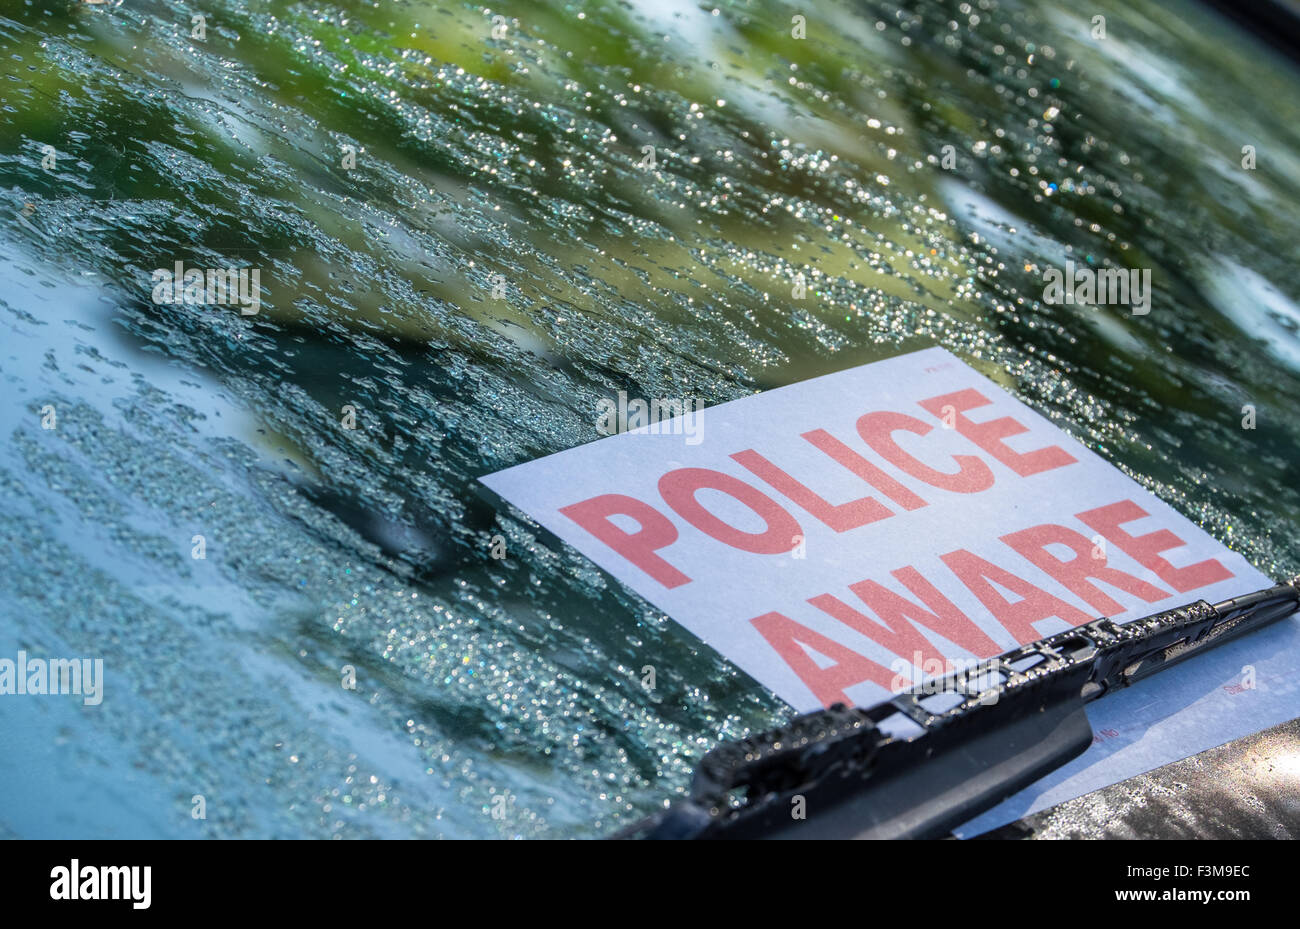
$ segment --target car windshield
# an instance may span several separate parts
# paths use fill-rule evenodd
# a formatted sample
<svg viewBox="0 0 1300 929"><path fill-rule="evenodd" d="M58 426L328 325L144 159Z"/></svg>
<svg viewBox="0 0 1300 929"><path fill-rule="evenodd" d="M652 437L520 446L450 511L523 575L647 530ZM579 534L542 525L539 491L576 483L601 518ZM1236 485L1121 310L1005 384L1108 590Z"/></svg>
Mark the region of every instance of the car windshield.
<svg viewBox="0 0 1300 929"><path fill-rule="evenodd" d="M1300 305L1300 116L1294 67L1198 4L1147 0L911 2L541 2L472 3L248 0L106 2L33 0L0 11L0 384L0 545L7 568L0 617L7 649L103 657L110 700L89 716L76 703L0 704L0 835L316 837L600 836L614 832L680 794L709 747L782 721L791 709L731 663L479 485L481 475L600 438L601 401L620 395L722 402L931 345L943 346L1074 435L1277 579L1300 568ZM1064 265L1153 269L1148 311L1045 302L1043 270ZM159 282L187 268L224 269L222 307L158 299Z"/></svg>

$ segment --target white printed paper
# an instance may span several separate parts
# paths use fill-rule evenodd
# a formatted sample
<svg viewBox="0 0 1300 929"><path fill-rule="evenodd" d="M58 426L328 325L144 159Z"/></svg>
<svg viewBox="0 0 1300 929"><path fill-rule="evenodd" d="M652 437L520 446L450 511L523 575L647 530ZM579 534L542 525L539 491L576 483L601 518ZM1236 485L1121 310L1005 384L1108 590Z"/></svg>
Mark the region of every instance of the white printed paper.
<svg viewBox="0 0 1300 929"><path fill-rule="evenodd" d="M1262 573L1081 444L939 347L931 348L666 419L681 406L622 397L608 419L642 427L486 476L484 483L742 668L801 712L842 700L867 706L919 681L1104 615L1121 622L1200 599L1215 601L1272 584ZM1098 739L1084 757L977 821L980 830L1289 718L1300 710L1285 655L1296 654L1297 624L1290 620L1208 654L1089 708Z"/></svg>

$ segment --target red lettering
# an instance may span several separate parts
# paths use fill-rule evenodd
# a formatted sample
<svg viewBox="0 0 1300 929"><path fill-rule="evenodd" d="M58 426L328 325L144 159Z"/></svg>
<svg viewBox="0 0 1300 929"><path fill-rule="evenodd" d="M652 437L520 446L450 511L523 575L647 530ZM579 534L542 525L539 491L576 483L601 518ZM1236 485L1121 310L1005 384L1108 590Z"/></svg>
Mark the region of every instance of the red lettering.
<svg viewBox="0 0 1300 929"><path fill-rule="evenodd" d="M959 432L1022 477L1075 463L1076 459L1062 448L1051 446L1024 453L1015 452L1001 440L1027 432L1028 428L1011 417L1005 417L977 424L963 415L962 411L988 405L992 402L975 389L967 389L921 401L919 405L942 420L945 407L951 406L956 413L954 423Z"/></svg>
<svg viewBox="0 0 1300 929"><path fill-rule="evenodd" d="M1023 645L1043 637L1031 623L1053 616L1059 617L1071 626L1077 626L1090 621L1093 617L966 550L960 549L940 557L962 582L1009 632ZM990 584L989 579L1021 597L1019 601L1009 602Z"/></svg>
<svg viewBox="0 0 1300 929"><path fill-rule="evenodd" d="M733 459L827 526L840 533L892 516L893 512L872 497L865 497L843 504L832 504L755 451L746 450L730 455Z"/></svg>
<svg viewBox="0 0 1300 929"><path fill-rule="evenodd" d="M900 413L883 411L865 414L857 422L857 431L872 449L900 470L935 487L961 493L972 493L988 489L994 482L994 475L987 465L977 457L969 455L953 456L959 467L955 474L932 469L902 449L892 438L894 431L906 431L925 436L935 428L920 420Z"/></svg>
<svg viewBox="0 0 1300 929"><path fill-rule="evenodd" d="M1123 524L1150 515L1131 500L1125 500L1078 514L1077 518L1150 570L1177 591L1183 593L1234 577L1231 571L1215 559L1210 559L1179 569L1160 556L1162 552L1185 545L1184 541L1165 528L1136 538L1119 527Z"/></svg>
<svg viewBox="0 0 1300 929"><path fill-rule="evenodd" d="M802 434L803 438L906 510L915 510L927 505L925 501L885 472L826 431L818 429Z"/></svg>
<svg viewBox="0 0 1300 929"><path fill-rule="evenodd" d="M1168 597L1170 593L1118 569L1109 567L1104 557L1094 559L1092 542L1080 533L1058 524L1044 524L1002 536L1001 540L1086 602L1101 615L1111 616L1123 612L1126 608L1092 583L1090 577L1152 603ZM1075 556L1068 560L1059 559L1047 549L1054 543L1064 544L1073 550Z"/></svg>
<svg viewBox="0 0 1300 929"><path fill-rule="evenodd" d="M849 687L870 680L889 690L893 677L888 669L832 640L777 612L770 612L750 620L754 627L778 653L825 707L837 703L854 704L843 692ZM823 669L804 651L803 644L836 662Z"/></svg>
<svg viewBox="0 0 1300 929"><path fill-rule="evenodd" d="M871 609L886 620L905 617L923 625L978 657L990 657L1004 651L914 568L907 566L890 573L924 604L925 609L875 584L881 596L861 596Z"/></svg>
<svg viewBox="0 0 1300 929"><path fill-rule="evenodd" d="M761 554L777 554L791 551L803 533L799 523L777 503L757 489L733 476L706 468L678 468L662 476L658 483L658 489L665 502L685 520L708 535L739 550ZM724 522L704 508L696 499L695 494L702 489L713 489L729 495L756 513L766 524L764 531L757 533L744 532Z"/></svg>
<svg viewBox="0 0 1300 929"><path fill-rule="evenodd" d="M910 662L918 652L924 660L935 659L942 663L946 657L911 623L916 622L981 657L988 657L1000 651L994 642L911 567L892 572L893 576L903 582L913 594L921 598L929 609L922 608L873 581L867 580L850 585L850 589L882 619L883 625L830 594L825 594L809 599L809 603Z"/></svg>
<svg viewBox="0 0 1300 929"><path fill-rule="evenodd" d="M654 552L675 543L679 532L668 518L652 507L635 498L619 494L604 494L564 507L559 511L670 590L692 580ZM616 514L630 516L640 525L636 533L624 532L608 518Z"/></svg>
<svg viewBox="0 0 1300 929"><path fill-rule="evenodd" d="M810 604L886 648L897 656L903 656L911 664L915 653L920 653L924 659L935 659L942 662L945 658L923 635L902 616L895 614L893 623L886 619L883 625L829 593L816 596L807 600ZM868 596L874 596L876 592L870 589L871 581L864 581L849 586L865 603Z"/></svg>

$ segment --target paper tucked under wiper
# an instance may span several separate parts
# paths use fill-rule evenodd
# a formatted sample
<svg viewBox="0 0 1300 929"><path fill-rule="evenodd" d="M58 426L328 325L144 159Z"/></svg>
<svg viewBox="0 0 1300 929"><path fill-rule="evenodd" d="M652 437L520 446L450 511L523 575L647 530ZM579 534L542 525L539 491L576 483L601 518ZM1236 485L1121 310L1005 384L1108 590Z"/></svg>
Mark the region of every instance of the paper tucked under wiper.
<svg viewBox="0 0 1300 929"><path fill-rule="evenodd" d="M944 350L932 348L666 419L656 413L683 407L621 397L604 412L607 420L640 428L486 476L482 481L802 711L839 701L868 705L895 691L1103 615L1121 622L1199 599L1214 601L1270 585L1268 578L1114 467ZM981 818L980 830L1284 720L1300 713L1300 695L1291 683L1298 624L1288 621L1232 644L1131 694L1122 694L1089 712L1099 736L1091 751L1063 770Z"/></svg>

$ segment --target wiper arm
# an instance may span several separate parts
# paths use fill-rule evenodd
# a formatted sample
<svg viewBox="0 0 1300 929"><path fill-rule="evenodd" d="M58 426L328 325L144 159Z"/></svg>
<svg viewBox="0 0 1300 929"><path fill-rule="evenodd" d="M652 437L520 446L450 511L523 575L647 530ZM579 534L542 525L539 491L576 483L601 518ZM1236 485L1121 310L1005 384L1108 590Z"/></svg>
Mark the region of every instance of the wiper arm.
<svg viewBox="0 0 1300 929"><path fill-rule="evenodd" d="M1299 575L1284 584L1215 604L1201 601L1121 625L1102 618L924 684L867 709L841 705L795 717L785 726L747 739L723 743L703 756L687 799L619 834L619 838L938 838L1083 753L1094 739L1084 708L1087 703L1228 640L1292 614L1300 605ZM880 729L899 730L900 722L915 732L905 737Z"/></svg>

